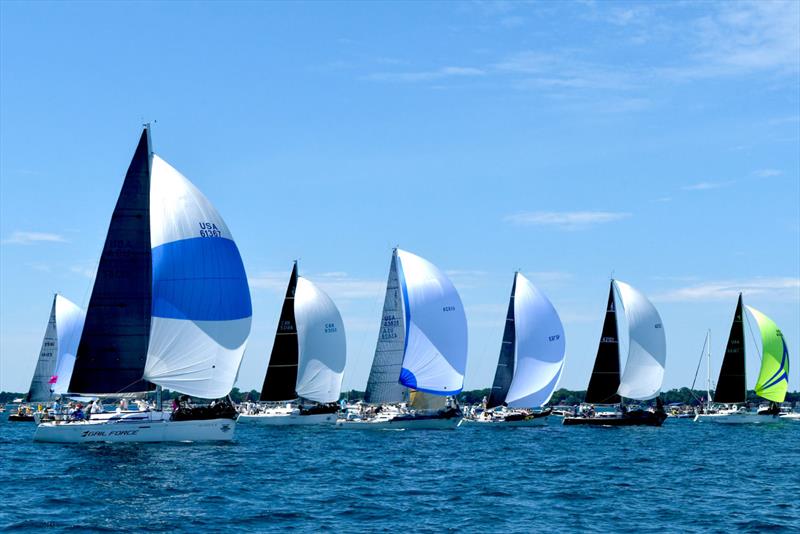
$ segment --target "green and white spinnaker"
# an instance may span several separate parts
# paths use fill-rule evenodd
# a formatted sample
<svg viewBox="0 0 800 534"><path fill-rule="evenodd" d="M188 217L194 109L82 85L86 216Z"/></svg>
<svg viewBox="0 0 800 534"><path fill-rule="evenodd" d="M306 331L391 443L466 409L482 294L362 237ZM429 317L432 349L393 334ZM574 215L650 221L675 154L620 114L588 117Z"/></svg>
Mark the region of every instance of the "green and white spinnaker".
<svg viewBox="0 0 800 534"><path fill-rule="evenodd" d="M774 321L759 311L749 306L746 306L757 322L761 334L762 348L761 368L755 388L756 394L765 399L779 403L782 403L785 399L788 387L789 365L788 349L781 332Z"/></svg>

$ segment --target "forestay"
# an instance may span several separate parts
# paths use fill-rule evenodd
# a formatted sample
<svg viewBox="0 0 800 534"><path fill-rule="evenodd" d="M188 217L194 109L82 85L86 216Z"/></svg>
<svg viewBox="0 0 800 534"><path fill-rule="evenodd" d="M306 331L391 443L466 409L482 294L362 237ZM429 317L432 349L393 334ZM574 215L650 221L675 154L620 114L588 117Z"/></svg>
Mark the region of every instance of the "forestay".
<svg viewBox="0 0 800 534"><path fill-rule="evenodd" d="M658 311L644 295L626 283L615 281L614 283L619 293L627 320L629 333L629 347L627 360L618 390L619 395L636 400L647 400L658 396L662 387L666 357L666 343L663 325Z"/></svg>
<svg viewBox="0 0 800 534"><path fill-rule="evenodd" d="M513 379L505 402L512 407L539 407L547 403L552 395L563 369L565 353L565 339L563 326L557 313L549 299L521 274L517 272L516 291L514 301L514 322L516 338L516 361Z"/></svg>
<svg viewBox="0 0 800 534"><path fill-rule="evenodd" d="M466 318L461 300L451 281L435 266L423 258L398 249L397 254L399 268L398 273L405 303L406 338L402 370L400 374L400 382L408 387L429 393L448 396L458 394L462 389L467 356L467 327Z"/></svg>
<svg viewBox="0 0 800 534"><path fill-rule="evenodd" d="M745 306L756 320L761 335L762 347L761 367L755 389L757 395L771 401L782 403L785 399L788 388L789 364L788 348L781 332L773 321L761 312L749 306Z"/></svg>
<svg viewBox="0 0 800 534"><path fill-rule="evenodd" d="M331 403L339 400L341 386L346 360L346 336L340 313L328 295L307 279L298 276L294 302L294 311L297 330L299 352L296 391L299 397L322 403Z"/></svg>
<svg viewBox="0 0 800 534"><path fill-rule="evenodd" d="M233 386L250 332L252 311L248 283L238 248L221 216L201 192L188 180L157 155L152 156L150 203L153 287L152 324L144 378L163 387L197 397L218 398L228 394Z"/></svg>

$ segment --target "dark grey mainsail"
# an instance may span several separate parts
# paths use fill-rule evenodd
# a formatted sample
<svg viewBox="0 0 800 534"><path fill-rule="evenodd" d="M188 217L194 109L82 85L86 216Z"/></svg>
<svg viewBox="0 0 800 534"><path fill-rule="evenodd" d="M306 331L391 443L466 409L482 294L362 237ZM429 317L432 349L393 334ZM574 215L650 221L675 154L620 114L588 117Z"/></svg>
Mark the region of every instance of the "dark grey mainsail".
<svg viewBox="0 0 800 534"><path fill-rule="evenodd" d="M401 402L408 399L407 389L399 381L404 354L405 334L405 324L403 302L403 294L398 275L397 262L397 255L395 250L392 257L386 291L379 336L365 394L365 401L371 403L392 403Z"/></svg>
<svg viewBox="0 0 800 534"><path fill-rule="evenodd" d="M514 376L515 354L515 344L516 336L515 329L514 302L516 290L517 275L515 273L508 308L502 343L495 375L491 391L487 403L487 408L493 408L505 404L507 395Z"/></svg>
<svg viewBox="0 0 800 534"><path fill-rule="evenodd" d="M606 314L594 366L586 394L585 402L596 404L615 404L621 401L620 397L617 393L620 383L620 364L619 345L613 279L610 288Z"/></svg>
<svg viewBox="0 0 800 534"><path fill-rule="evenodd" d="M151 390L155 387L142 379L147 356L151 322L152 274L149 201L150 183L150 159L149 132L146 127L142 134L130 165L112 216L87 311L85 323L69 388L71 393L98 394L131 393Z"/></svg>
<svg viewBox="0 0 800 534"><path fill-rule="evenodd" d="M719 403L742 403L746 401L746 388L745 353L743 319L743 307L742 296L740 292L729 336L713 400Z"/></svg>
<svg viewBox="0 0 800 534"><path fill-rule="evenodd" d="M260 401L276 401L291 400L298 397L295 390L297 378L299 352L297 330L294 307L294 302L297 285L297 261L293 267L282 308L267 371L260 395Z"/></svg>

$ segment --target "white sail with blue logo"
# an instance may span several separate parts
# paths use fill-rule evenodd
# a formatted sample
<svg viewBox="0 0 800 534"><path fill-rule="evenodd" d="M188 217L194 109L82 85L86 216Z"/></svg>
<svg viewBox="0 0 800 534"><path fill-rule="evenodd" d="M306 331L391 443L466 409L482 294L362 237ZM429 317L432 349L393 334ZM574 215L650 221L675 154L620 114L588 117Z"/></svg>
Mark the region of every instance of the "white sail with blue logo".
<svg viewBox="0 0 800 534"><path fill-rule="evenodd" d="M629 339L628 356L617 392L620 396L638 400L650 400L659 395L663 381L666 358L666 339L661 317L651 302L640 292L627 284L614 279L613 284L617 289L628 325Z"/></svg>
<svg viewBox="0 0 800 534"><path fill-rule="evenodd" d="M346 343L345 332L340 313L334 303L326 293L304 277L298 277L294 298L294 310L298 342L298 362L296 392L299 397L321 403L331 403L339 400L346 358Z"/></svg>
<svg viewBox="0 0 800 534"><path fill-rule="evenodd" d="M565 355L565 339L563 326L553 305L545 295L520 273L516 273L513 300L514 311L513 316L515 359L513 377L504 401L508 406L518 408L541 407L549 401L557 385L563 371Z"/></svg>
<svg viewBox="0 0 800 534"><path fill-rule="evenodd" d="M398 275L402 292L405 324L404 350L399 380L404 386L426 393L443 396L456 395L462 390L466 365L468 336L466 318L461 299L451 281L435 266L421 257L398 249L396 253L398 262Z"/></svg>
<svg viewBox="0 0 800 534"><path fill-rule="evenodd" d="M50 317L27 398L28 401L36 402L47 401L54 394L59 395L65 393L71 377L78 345L86 313L79 307L61 295L56 294L53 300Z"/></svg>
<svg viewBox="0 0 800 534"><path fill-rule="evenodd" d="M143 378L152 383L193 396L208 398L217 398L228 395L235 381L250 331L252 312L247 279L239 252L230 232L220 215L203 194L181 174L157 155L152 155L150 194L150 232L152 251L152 310L150 336Z"/></svg>

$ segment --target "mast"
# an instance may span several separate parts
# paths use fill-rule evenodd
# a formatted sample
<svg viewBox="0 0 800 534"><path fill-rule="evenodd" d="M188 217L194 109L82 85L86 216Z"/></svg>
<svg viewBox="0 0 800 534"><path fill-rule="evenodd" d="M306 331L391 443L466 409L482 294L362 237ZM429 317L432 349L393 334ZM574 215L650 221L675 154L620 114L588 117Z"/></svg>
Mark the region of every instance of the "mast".
<svg viewBox="0 0 800 534"><path fill-rule="evenodd" d="M707 406L711 406L711 337L711 330L709 329L707 333L707 398Z"/></svg>
<svg viewBox="0 0 800 534"><path fill-rule="evenodd" d="M260 397L260 401L283 401L297 398L296 388L299 354L297 326L295 315L295 295L297 287L298 274L297 261L295 261L292 270L281 312L267 371L262 388Z"/></svg>
<svg viewBox="0 0 800 534"><path fill-rule="evenodd" d="M518 272L516 272L513 279L507 314L498 362L494 379L487 403L487 408L493 408L505 404L507 395L512 382L514 374L515 352L515 340L516 342L514 307Z"/></svg>
<svg viewBox="0 0 800 534"><path fill-rule="evenodd" d="M720 372L714 396L714 402L721 403L746 403L746 378L745 355L742 294L740 292Z"/></svg>
<svg viewBox="0 0 800 534"><path fill-rule="evenodd" d="M602 404L617 404L621 402L621 397L616 393L620 383L620 363L619 344L613 281L612 279L610 285L606 314L596 357L585 399L585 403Z"/></svg>
<svg viewBox="0 0 800 534"><path fill-rule="evenodd" d="M150 234L150 201L151 159L149 135L149 126L145 125L122 186L110 223L86 314L86 318L68 391L73 393L94 394L136 393L152 390L153 385L143 380L150 336L152 299L152 258Z"/></svg>

